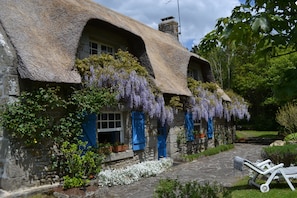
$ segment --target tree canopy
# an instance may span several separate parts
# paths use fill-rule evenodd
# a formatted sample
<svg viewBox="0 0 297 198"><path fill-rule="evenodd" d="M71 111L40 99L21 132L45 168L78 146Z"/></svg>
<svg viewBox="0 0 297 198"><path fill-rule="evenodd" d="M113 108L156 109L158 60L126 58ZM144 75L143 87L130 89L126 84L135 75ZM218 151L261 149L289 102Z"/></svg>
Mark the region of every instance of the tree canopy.
<svg viewBox="0 0 297 198"><path fill-rule="evenodd" d="M246 3L236 7L233 10L231 16L218 19L216 26L214 31L210 33L202 40L201 44L202 50L206 51L220 44L225 47L231 44L248 46L251 44L255 44L255 49L259 52L266 54L268 53L273 56L280 55L277 49L281 49L290 47L291 50L287 53L295 52L297 48L297 31L296 27L297 15L297 6L294 1L284 0L246 0Z"/></svg>
<svg viewBox="0 0 297 198"><path fill-rule="evenodd" d="M246 0L246 2L234 8L230 16L218 19L215 28L202 39L198 46L196 46L191 50L209 60L217 82L224 88L231 89L245 98L251 103L251 121L262 122L261 128L268 126L267 122L271 123L275 122L273 116L278 107L288 102L296 101L297 96L296 92L297 86L297 80L295 77L297 73L296 66L297 32L296 28L297 16L297 6L295 1L283 0Z"/></svg>

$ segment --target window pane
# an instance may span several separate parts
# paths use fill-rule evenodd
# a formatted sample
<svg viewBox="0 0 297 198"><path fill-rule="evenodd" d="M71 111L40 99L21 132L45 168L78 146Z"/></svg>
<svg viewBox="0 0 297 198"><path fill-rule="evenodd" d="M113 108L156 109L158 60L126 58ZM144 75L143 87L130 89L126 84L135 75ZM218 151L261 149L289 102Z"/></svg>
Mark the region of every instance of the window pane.
<svg viewBox="0 0 297 198"><path fill-rule="evenodd" d="M121 123L122 122L118 121L116 123L116 128L121 127Z"/></svg>
<svg viewBox="0 0 297 198"><path fill-rule="evenodd" d="M116 120L121 120L121 115L119 114L115 114Z"/></svg>
<svg viewBox="0 0 297 198"><path fill-rule="evenodd" d="M114 114L109 114L109 120L114 120Z"/></svg>
<svg viewBox="0 0 297 198"><path fill-rule="evenodd" d="M107 126L107 122L102 122L102 129L107 128L108 124Z"/></svg>
<svg viewBox="0 0 297 198"><path fill-rule="evenodd" d="M116 128L114 126L114 122L109 122L109 128Z"/></svg>
<svg viewBox="0 0 297 198"><path fill-rule="evenodd" d="M102 114L101 116L102 120L107 120L107 114Z"/></svg>
<svg viewBox="0 0 297 198"><path fill-rule="evenodd" d="M92 48L91 53L92 55L97 54L98 54L98 51L93 49Z"/></svg>
<svg viewBox="0 0 297 198"><path fill-rule="evenodd" d="M103 45L101 45L101 50L102 52L106 52L107 51L107 47Z"/></svg>

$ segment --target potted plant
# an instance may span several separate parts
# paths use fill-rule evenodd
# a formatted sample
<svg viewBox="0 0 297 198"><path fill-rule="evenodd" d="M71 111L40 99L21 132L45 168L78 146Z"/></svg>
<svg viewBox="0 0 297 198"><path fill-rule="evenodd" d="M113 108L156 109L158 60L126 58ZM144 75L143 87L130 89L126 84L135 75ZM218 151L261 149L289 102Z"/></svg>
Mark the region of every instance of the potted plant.
<svg viewBox="0 0 297 198"><path fill-rule="evenodd" d="M113 145L113 152L117 152L115 153L123 151L123 144L119 142L115 142Z"/></svg>
<svg viewBox="0 0 297 198"><path fill-rule="evenodd" d="M202 138L200 139L205 138L206 135L205 134L202 130L199 134L199 138Z"/></svg>
<svg viewBox="0 0 297 198"><path fill-rule="evenodd" d="M196 140L197 139L199 138L199 133L200 135L199 131L195 130L194 129L193 134Z"/></svg>
<svg viewBox="0 0 297 198"><path fill-rule="evenodd" d="M112 151L112 145L109 143L99 143L99 153L106 155L109 155Z"/></svg>

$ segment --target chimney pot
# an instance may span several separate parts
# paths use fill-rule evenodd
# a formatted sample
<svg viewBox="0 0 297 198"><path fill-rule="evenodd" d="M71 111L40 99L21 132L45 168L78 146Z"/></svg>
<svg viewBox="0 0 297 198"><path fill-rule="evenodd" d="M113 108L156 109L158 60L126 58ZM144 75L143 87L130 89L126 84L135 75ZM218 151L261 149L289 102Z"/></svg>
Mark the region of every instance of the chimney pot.
<svg viewBox="0 0 297 198"><path fill-rule="evenodd" d="M161 19L161 23L158 26L159 30L163 32L168 33L175 37L178 41L179 38L178 37L179 32L178 31L178 23L175 21L173 16L168 16L170 17L166 17Z"/></svg>

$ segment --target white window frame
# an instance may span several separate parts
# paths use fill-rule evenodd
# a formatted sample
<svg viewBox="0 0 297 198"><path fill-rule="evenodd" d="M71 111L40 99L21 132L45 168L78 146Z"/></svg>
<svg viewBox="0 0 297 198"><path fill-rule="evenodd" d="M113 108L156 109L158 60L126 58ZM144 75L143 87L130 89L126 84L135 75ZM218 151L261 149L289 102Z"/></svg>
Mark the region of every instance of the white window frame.
<svg viewBox="0 0 297 198"><path fill-rule="evenodd" d="M89 43L89 54L92 55L97 55L95 54L99 55L104 53L109 54L113 56L114 54L114 47L111 46L106 44L101 43L96 41L90 40ZM97 48L93 48L93 44L97 45ZM106 50L102 50L102 48L104 48L105 46ZM97 51L97 53L92 53L93 51Z"/></svg>
<svg viewBox="0 0 297 198"><path fill-rule="evenodd" d="M193 121L194 129L195 130L197 130L198 127L198 132L202 132L200 131L203 130L202 125L202 121L200 120L195 120Z"/></svg>
<svg viewBox="0 0 297 198"><path fill-rule="evenodd" d="M97 115L97 128L98 138L100 132L111 132L118 131L120 134L120 142L123 143L124 137L123 113L121 112L110 112L106 111L108 112L101 112L101 113ZM101 119L103 118L102 115L105 114L106 114L106 119ZM110 116L108 115L112 115L113 113L114 119L110 119ZM111 122L114 126L113 128L109 128ZM105 123L107 128L102 128L104 122ZM120 118L118 119L116 119L116 115L120 115ZM120 127L117 126L117 122L121 123L120 124Z"/></svg>

